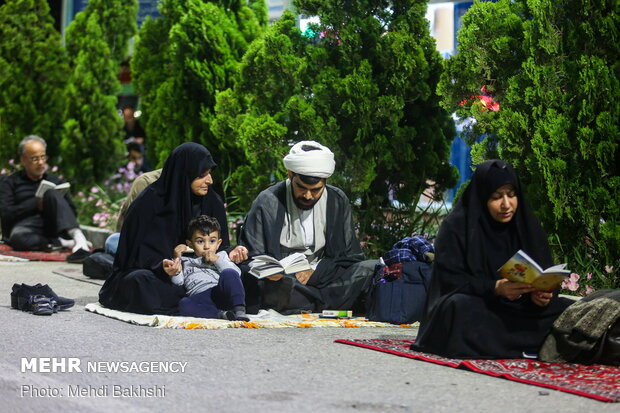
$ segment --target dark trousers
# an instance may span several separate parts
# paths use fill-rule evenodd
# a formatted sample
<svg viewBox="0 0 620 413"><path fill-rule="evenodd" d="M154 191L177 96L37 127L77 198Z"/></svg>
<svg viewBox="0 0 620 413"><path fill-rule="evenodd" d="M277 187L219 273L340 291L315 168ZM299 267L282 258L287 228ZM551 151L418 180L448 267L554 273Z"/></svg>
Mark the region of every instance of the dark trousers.
<svg viewBox="0 0 620 413"><path fill-rule="evenodd" d="M188 316L206 318L218 318L218 313L222 310L229 310L236 306L245 306L245 293L243 285L240 278L234 270L230 269L226 269L221 272L218 285L207 290L194 295L182 298L179 303L179 313L183 316Z"/></svg>
<svg viewBox="0 0 620 413"><path fill-rule="evenodd" d="M37 214L26 218L16 223L12 230L7 243L12 246L15 250L40 250L45 249L52 240L62 235L66 235L65 230L79 227L75 214L64 197L60 195L58 191L53 190L49 190L44 194L43 201L43 210Z"/></svg>

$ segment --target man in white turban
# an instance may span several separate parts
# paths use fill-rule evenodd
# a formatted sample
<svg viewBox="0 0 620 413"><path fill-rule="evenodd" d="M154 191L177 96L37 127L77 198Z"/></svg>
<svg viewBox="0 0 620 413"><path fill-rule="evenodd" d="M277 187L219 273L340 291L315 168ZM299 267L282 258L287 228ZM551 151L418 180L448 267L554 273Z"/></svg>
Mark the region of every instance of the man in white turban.
<svg viewBox="0 0 620 413"><path fill-rule="evenodd" d="M301 141L294 145L283 161L288 171L288 179L278 183L261 192L255 200L245 221L241 235L241 244L248 248L250 257L261 255L269 255L279 260L294 253L304 253L311 265L312 269L291 274L279 274L259 280L245 272L243 281L246 288L246 302L250 311L260 308L272 308L287 314L303 311L319 311L323 309L337 309L354 310L362 291L367 287L376 261L365 261L353 228L350 204L346 195L340 189L325 183L335 170L334 154L328 148L315 141Z"/></svg>

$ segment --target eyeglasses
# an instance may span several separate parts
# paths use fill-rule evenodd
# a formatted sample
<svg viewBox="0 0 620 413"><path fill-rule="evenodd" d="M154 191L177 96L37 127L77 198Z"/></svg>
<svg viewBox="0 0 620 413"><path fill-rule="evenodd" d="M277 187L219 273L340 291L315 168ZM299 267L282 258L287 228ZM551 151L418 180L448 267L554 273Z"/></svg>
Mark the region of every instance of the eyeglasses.
<svg viewBox="0 0 620 413"><path fill-rule="evenodd" d="M35 156L30 158L30 160L32 163L36 163L40 161L42 161L44 162L48 160L48 156L46 155L43 155L39 156Z"/></svg>

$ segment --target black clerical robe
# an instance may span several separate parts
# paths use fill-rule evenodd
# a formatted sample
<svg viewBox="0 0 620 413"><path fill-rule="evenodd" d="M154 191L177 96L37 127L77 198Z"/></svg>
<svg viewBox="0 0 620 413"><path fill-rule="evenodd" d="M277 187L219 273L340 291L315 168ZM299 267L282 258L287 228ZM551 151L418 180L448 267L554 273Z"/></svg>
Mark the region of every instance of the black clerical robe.
<svg viewBox="0 0 620 413"><path fill-rule="evenodd" d="M280 288L278 293L276 309L288 313L304 310L318 311L324 308L350 310L368 284L376 261L363 261L364 257L353 228L351 210L349 200L341 190L331 185L326 185L327 197L327 209L325 228L325 247L318 266L305 286L299 283L294 276L286 276L281 283L263 279L257 284L253 276L245 274L246 298L249 303L258 298L258 305L263 308L272 306L268 297L277 284ZM240 242L249 249L249 257L266 254L277 259L284 258L280 243L280 237L287 211L286 192L286 182L282 181L260 193L254 202L244 223ZM283 292L290 295L282 298ZM303 304L303 298L309 299Z"/></svg>

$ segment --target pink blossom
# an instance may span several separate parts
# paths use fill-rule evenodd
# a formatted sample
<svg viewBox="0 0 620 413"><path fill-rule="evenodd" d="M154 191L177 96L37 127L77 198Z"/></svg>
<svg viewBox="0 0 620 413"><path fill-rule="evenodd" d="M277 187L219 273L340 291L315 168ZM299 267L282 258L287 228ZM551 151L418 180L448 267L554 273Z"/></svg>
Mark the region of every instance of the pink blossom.
<svg viewBox="0 0 620 413"><path fill-rule="evenodd" d="M588 285L587 287L586 285L585 291L585 295L588 295L595 291L595 289Z"/></svg>
<svg viewBox="0 0 620 413"><path fill-rule="evenodd" d="M82 198L84 197L84 193L81 191L80 191L77 193L78 197Z"/></svg>
<svg viewBox="0 0 620 413"><path fill-rule="evenodd" d="M10 164L8 165L14 165L15 163L14 159L9 159L8 163Z"/></svg>
<svg viewBox="0 0 620 413"><path fill-rule="evenodd" d="M607 273L610 274L613 272L613 266L609 266L607 264L604 268Z"/></svg>
<svg viewBox="0 0 620 413"><path fill-rule="evenodd" d="M99 191L100 190L96 187L95 186L91 187L91 192L94 193L98 193Z"/></svg>
<svg viewBox="0 0 620 413"><path fill-rule="evenodd" d="M95 199L92 195L88 197L87 200L89 202L91 202L95 200Z"/></svg>
<svg viewBox="0 0 620 413"><path fill-rule="evenodd" d="M55 173L56 172L58 171L58 166L53 166L51 169L51 171Z"/></svg>
<svg viewBox="0 0 620 413"><path fill-rule="evenodd" d="M564 281L562 284L562 289L567 289L574 292L575 291L579 290L579 286L578 281L580 277L579 275L575 273L571 273L569 279Z"/></svg>
<svg viewBox="0 0 620 413"><path fill-rule="evenodd" d="M587 276L587 280L591 280L593 275L591 274L593 273L588 273Z"/></svg>

